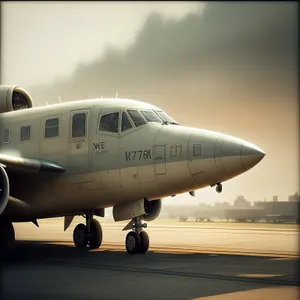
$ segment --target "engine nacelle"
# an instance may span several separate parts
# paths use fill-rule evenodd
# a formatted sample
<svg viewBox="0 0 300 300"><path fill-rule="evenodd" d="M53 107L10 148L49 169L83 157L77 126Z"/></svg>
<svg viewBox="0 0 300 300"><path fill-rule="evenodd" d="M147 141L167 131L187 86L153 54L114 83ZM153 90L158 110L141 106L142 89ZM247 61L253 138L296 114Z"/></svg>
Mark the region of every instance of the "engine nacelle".
<svg viewBox="0 0 300 300"><path fill-rule="evenodd" d="M136 217L142 216L143 220L149 221L153 220L157 218L161 210L161 199L150 201L149 201L145 199L140 199L135 201L134 201L115 206L113 208L113 216L115 221L120 221L132 219Z"/></svg>
<svg viewBox="0 0 300 300"><path fill-rule="evenodd" d="M21 88L17 86L13 86L3 85L1 86L0 87L0 113L2 113L24 109L32 108L33 106L33 101L31 97L28 92Z"/></svg>
<svg viewBox="0 0 300 300"><path fill-rule="evenodd" d="M9 192L10 191L9 184L9 180L6 172L3 166L1 164L0 166L0 215L2 214L6 207L8 202Z"/></svg>
<svg viewBox="0 0 300 300"><path fill-rule="evenodd" d="M160 199L149 201L145 199L144 200L144 204L145 214L143 215L143 219L146 221L151 221L157 218L159 215L161 211L162 203L161 199Z"/></svg>

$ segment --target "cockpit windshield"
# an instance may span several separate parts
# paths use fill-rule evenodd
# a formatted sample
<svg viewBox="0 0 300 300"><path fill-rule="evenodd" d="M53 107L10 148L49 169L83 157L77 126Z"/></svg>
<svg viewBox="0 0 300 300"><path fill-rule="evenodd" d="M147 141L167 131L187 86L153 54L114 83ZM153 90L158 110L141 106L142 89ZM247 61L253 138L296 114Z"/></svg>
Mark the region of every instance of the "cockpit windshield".
<svg viewBox="0 0 300 300"><path fill-rule="evenodd" d="M178 123L165 113L166 112L160 111L155 111L156 114L162 119L165 124L169 124L178 125L180 124Z"/></svg>
<svg viewBox="0 0 300 300"><path fill-rule="evenodd" d="M143 125L147 123L140 113L138 112L140 111L134 110L127 110L128 113L135 126L138 127Z"/></svg>
<svg viewBox="0 0 300 300"><path fill-rule="evenodd" d="M156 123L168 125L169 124L176 125L180 125L164 112L160 110L156 110L146 109L144 110L128 109L126 110L133 124L137 127L144 125L148 123ZM123 128L123 124L126 121L122 119L122 123L121 127ZM121 130L124 131L123 129Z"/></svg>
<svg viewBox="0 0 300 300"><path fill-rule="evenodd" d="M147 122L151 122L162 123L162 119L159 118L158 115L155 114L154 111L150 110L141 110L142 115L144 116L147 121Z"/></svg>

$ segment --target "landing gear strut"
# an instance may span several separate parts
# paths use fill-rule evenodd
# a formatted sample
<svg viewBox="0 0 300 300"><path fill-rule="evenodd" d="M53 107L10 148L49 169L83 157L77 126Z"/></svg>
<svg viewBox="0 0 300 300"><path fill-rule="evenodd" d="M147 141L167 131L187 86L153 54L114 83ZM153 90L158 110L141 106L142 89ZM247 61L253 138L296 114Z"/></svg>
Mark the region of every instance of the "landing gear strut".
<svg viewBox="0 0 300 300"><path fill-rule="evenodd" d="M126 249L129 254L145 253L148 251L149 245L149 238L148 234L142 229L147 227L147 223L142 223L140 217L135 217L129 224L133 225L132 226L132 230L134 231L129 232L126 237Z"/></svg>
<svg viewBox="0 0 300 300"><path fill-rule="evenodd" d="M0 264L6 258L9 253L9 251L11 248L15 240L15 234L13 226L11 222L4 222L0 221Z"/></svg>
<svg viewBox="0 0 300 300"><path fill-rule="evenodd" d="M102 242L103 233L102 232L102 228L99 222L95 219L93 219L93 211L90 211L85 214L86 221L86 225L82 224L82 223L77 225L74 230L73 235L73 240L76 247L81 248L85 248L88 244L91 249L96 249L100 247Z"/></svg>

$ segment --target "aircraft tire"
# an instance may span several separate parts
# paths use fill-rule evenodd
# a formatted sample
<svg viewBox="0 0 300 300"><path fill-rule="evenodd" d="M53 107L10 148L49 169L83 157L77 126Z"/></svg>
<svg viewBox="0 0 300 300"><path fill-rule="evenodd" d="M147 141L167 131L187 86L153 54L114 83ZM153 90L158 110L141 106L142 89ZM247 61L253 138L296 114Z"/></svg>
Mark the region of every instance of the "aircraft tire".
<svg viewBox="0 0 300 300"><path fill-rule="evenodd" d="M91 249L97 249L101 246L103 234L101 224L96 219L92 219L90 225L90 231L91 235L89 239L89 245Z"/></svg>
<svg viewBox="0 0 300 300"><path fill-rule="evenodd" d="M216 187L216 189L217 193L221 193L222 191L222 184L218 184Z"/></svg>
<svg viewBox="0 0 300 300"><path fill-rule="evenodd" d="M4 261L7 256L8 256L9 252L9 251L15 240L15 233L14 228L11 222L0 222L0 262Z"/></svg>
<svg viewBox="0 0 300 300"><path fill-rule="evenodd" d="M141 248L141 238L139 234L136 232L132 231L128 233L126 237L126 249L129 254L135 254L140 252Z"/></svg>
<svg viewBox="0 0 300 300"><path fill-rule="evenodd" d="M149 248L149 237L147 233L148 232L142 231L140 233L141 245L140 250L139 252L143 254L147 252Z"/></svg>
<svg viewBox="0 0 300 300"><path fill-rule="evenodd" d="M87 229L85 225L81 223L76 226L73 232L73 241L76 247L80 248L84 248L87 246L88 242L87 233Z"/></svg>

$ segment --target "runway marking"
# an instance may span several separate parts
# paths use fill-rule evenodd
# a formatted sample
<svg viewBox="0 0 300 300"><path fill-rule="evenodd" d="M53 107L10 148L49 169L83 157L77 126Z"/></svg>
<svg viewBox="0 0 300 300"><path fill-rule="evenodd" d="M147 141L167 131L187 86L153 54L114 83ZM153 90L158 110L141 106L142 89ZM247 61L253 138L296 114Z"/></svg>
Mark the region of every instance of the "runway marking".
<svg viewBox="0 0 300 300"><path fill-rule="evenodd" d="M284 276L289 274L263 274L259 273L261 274L238 274L235 276L241 277L256 278L265 278L269 277L269 278L273 277Z"/></svg>
<svg viewBox="0 0 300 300"><path fill-rule="evenodd" d="M151 222L151 226L156 227L173 227L183 228L208 229L244 230L271 231L293 231L298 232L300 229L300 224L280 224L258 223L247 223L225 222L213 222L209 224L205 223L189 221L185 222L165 220L155 220ZM116 222L112 219L106 217L104 218L100 218L102 224L106 226L117 227L122 226L128 223L125 221L120 221ZM45 219L39 219L39 223L47 226L54 223L59 224L63 224L63 218L49 218ZM82 217L75 217L74 221L82 221ZM22 224L20 223L13 223L16 224Z"/></svg>
<svg viewBox="0 0 300 300"><path fill-rule="evenodd" d="M227 249L223 247L189 247L191 248L168 246L164 245L162 246L150 246L149 251L162 253L185 254L189 254L193 253L198 254L224 255L252 256L255 257L268 257L276 259L300 259L300 254L288 253L264 252L252 250L253 251L249 251L241 249ZM117 251L125 251L125 247L123 244L115 243L111 243L109 244L103 243L100 248L92 251L112 250ZM73 242L67 241L36 241L40 244L60 245L64 245L74 247ZM21 240L24 242L31 242L29 241Z"/></svg>
<svg viewBox="0 0 300 300"><path fill-rule="evenodd" d="M264 299L281 300L283 299L288 300L292 300L299 299L299 287L295 286L289 287L272 287L250 290L242 291L224 294L205 297L194 298L190 300L245 300L243 299L252 300L266 300Z"/></svg>
<svg viewBox="0 0 300 300"><path fill-rule="evenodd" d="M254 278L240 277L233 275L229 275L205 273L197 272L175 271L170 270L166 269L153 269L133 267L120 266L103 264L98 264L94 262L90 263L86 262L79 262L63 260L43 259L37 259L30 261L33 264L39 264L43 263L49 265L56 265L62 267L80 268L95 269L102 269L110 271L132 272L146 274L164 275L197 278L203 278L215 280L221 280L241 282L246 282L262 284L267 284L275 286L295 286L299 285L299 281L289 280L274 279L264 278Z"/></svg>
<svg viewBox="0 0 300 300"><path fill-rule="evenodd" d="M247 276L247 274L238 276L234 274L212 273L206 273L190 271L179 271L168 269L158 269L160 270L146 268L132 267L103 264L95 262L96 261L89 262L66 259L64 257L54 258L40 258L35 256L25 261L30 263L37 264L43 263L46 264L76 268L103 269L113 271L144 273L160 275L179 276L183 277L204 278L218 280L222 280L242 282L247 282L263 284L278 285L285 285L294 286L299 284L298 279L284 280L277 278L271 278L269 275L263 278L260 276ZM183 249L161 249L161 251L155 247L150 247L150 251L156 249L156 251L162 254L166 253L179 254L187 254L192 253L205 254L208 256L212 255L211 251L204 252L191 250L187 251ZM101 248L92 250L92 252L119 251L125 252L124 246L110 245L105 245ZM76 248L70 241L69 243L59 243L71 248ZM51 243L43 242L36 244L48 244L57 245L57 243ZM85 253L89 253L91 250L87 247ZM233 254L227 252L228 255ZM140 255L135 257L141 257Z"/></svg>
<svg viewBox="0 0 300 300"><path fill-rule="evenodd" d="M270 260L278 261L283 260L281 261L285 260L289 260L292 258L271 258Z"/></svg>

